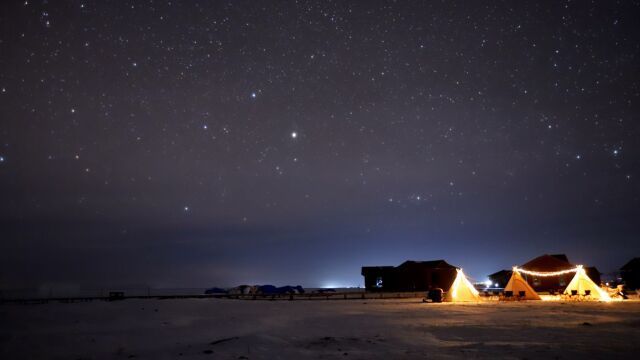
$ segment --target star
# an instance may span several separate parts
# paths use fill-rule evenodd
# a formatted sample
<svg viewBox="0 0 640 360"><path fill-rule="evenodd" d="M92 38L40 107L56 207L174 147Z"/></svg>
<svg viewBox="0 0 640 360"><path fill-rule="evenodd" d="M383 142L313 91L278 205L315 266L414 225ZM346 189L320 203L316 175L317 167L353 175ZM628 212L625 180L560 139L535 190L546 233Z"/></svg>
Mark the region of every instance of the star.
<svg viewBox="0 0 640 360"><path fill-rule="evenodd" d="M292 132L290 136L292 137L290 138L296 139L298 135L297 132L293 131L295 132Z"/></svg>

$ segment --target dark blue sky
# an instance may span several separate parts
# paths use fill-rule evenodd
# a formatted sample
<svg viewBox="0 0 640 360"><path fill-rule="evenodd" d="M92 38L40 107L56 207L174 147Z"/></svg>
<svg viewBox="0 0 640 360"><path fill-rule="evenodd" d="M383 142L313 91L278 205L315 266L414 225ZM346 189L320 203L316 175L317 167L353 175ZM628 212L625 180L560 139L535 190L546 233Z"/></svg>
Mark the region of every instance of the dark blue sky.
<svg viewBox="0 0 640 360"><path fill-rule="evenodd" d="M396 265L405 260L445 259L477 279L545 253L566 253L570 260L611 272L639 253L640 51L638 2L486 2L300 1L296 2L94 1L4 1L0 12L0 287L37 286L44 283L76 283L86 285L145 284L174 287L268 283L313 286L361 285L361 265Z"/></svg>

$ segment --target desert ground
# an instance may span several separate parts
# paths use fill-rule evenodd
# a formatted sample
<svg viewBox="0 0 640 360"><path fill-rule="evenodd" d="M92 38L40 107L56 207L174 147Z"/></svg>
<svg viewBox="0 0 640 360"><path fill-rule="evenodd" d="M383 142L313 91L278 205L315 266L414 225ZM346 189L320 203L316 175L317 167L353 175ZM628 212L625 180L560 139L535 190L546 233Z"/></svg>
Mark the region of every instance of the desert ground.
<svg viewBox="0 0 640 360"><path fill-rule="evenodd" d="M585 302L577 303L544 301L458 304L447 303L433 304L422 303L420 299L316 301L279 301L215 299L129 299L121 301L96 301L84 303L52 303L36 305L0 304L0 359L301 359L443 359L476 358L531 359L612 359L637 358L640 353L640 300L608 303Z"/></svg>

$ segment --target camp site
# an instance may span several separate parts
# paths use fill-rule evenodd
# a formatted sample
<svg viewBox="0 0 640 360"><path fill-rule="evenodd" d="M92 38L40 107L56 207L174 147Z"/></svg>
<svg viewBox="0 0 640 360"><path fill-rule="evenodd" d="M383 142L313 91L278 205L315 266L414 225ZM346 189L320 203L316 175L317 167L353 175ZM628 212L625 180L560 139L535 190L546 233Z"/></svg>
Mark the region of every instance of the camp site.
<svg viewBox="0 0 640 360"><path fill-rule="evenodd" d="M620 267L625 281L620 285L595 283L587 273L588 266L570 263L565 255L546 254L497 275L485 283L469 278L461 267L452 265L445 260L407 261L398 266L364 266L362 272L366 287L346 289L321 288L315 289L298 286L244 285L231 288L213 287L199 293L195 290L138 292L127 289L103 293L99 296L67 297L12 298L5 293L0 306L0 354L4 358L46 359L53 358L101 359L134 358L173 358L198 359L212 356L237 359L327 359L458 358L626 358L637 349L637 343L628 339L640 339L640 300L633 286L637 283L637 259ZM157 338L172 339L158 344Z"/></svg>

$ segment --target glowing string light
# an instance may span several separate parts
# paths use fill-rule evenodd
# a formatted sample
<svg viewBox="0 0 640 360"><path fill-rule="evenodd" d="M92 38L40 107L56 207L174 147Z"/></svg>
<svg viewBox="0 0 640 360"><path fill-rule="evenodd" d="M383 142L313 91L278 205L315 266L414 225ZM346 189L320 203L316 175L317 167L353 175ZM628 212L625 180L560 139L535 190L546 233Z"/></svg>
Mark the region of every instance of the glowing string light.
<svg viewBox="0 0 640 360"><path fill-rule="evenodd" d="M576 272L583 268L582 265L579 265L574 268L560 271L550 272L541 272L531 271L520 268L516 266L513 267L513 271L530 275L542 277L549 277L562 275Z"/></svg>
<svg viewBox="0 0 640 360"><path fill-rule="evenodd" d="M597 294L600 301L608 302L612 300L608 293L594 283L588 276L582 265L577 265L576 268L553 272L539 272L526 270L515 266L513 267L513 271L530 275L542 277L549 277L562 275L575 272L576 274L565 290L564 294L571 294L571 291L587 290L591 290Z"/></svg>

